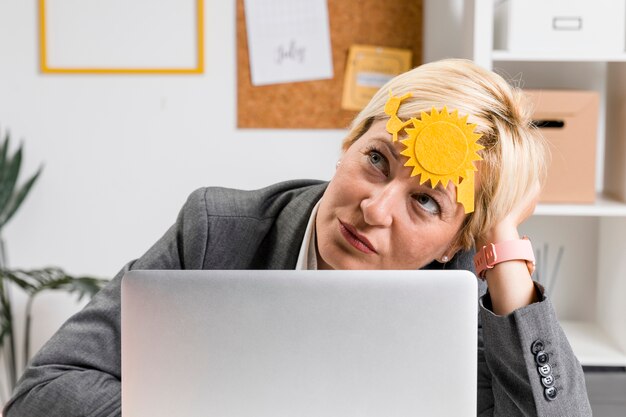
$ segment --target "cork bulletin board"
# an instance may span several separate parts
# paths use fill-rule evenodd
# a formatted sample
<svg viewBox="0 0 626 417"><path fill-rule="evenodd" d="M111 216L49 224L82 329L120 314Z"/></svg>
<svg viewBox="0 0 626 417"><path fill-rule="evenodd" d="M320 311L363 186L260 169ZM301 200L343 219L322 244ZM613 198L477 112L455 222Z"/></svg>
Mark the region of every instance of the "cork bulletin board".
<svg viewBox="0 0 626 417"><path fill-rule="evenodd" d="M243 0L237 0L237 79L238 83L237 96L237 128L346 128L357 112L341 109L341 104L345 66L349 48L353 44L360 44L409 49L413 50L413 66L420 65L422 54L422 0L398 0L392 1L368 0L328 0L328 6L334 76L333 79L261 86L252 86L251 81Z"/></svg>

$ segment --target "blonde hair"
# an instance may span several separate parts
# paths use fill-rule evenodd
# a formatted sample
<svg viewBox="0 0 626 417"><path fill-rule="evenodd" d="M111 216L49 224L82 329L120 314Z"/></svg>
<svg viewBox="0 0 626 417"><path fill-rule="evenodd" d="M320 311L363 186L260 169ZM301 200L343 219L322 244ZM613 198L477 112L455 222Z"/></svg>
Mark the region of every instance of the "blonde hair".
<svg viewBox="0 0 626 417"><path fill-rule="evenodd" d="M402 101L397 114L403 121L413 117L419 118L422 111L429 112L432 108L441 109L444 105L451 111L457 109L460 115L468 115L468 122L478 125L475 132L483 135L478 142L486 148L479 153L483 159L477 163L478 171L476 180L475 211L467 216L455 243L459 248L468 249L500 220L539 184L543 184L546 173L546 165L548 154L544 139L533 124L531 119L532 109L521 90L508 84L502 77L467 60L448 59L422 65L392 79L377 92L366 107L358 114L351 124L349 133L343 142L343 150L347 149L366 132L374 121L387 119L384 109L391 88L394 96L402 96L411 92L411 97Z"/></svg>

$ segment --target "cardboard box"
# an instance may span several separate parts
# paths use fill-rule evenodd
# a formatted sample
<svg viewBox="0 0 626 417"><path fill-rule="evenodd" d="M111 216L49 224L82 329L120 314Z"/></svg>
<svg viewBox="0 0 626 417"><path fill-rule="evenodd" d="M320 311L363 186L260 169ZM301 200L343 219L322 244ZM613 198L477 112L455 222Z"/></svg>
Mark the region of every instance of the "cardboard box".
<svg viewBox="0 0 626 417"><path fill-rule="evenodd" d="M525 90L527 94L534 104L533 120L549 143L551 158L547 180L539 201L553 203L593 203L595 199L596 146L597 140L599 109L599 94L594 91L556 90Z"/></svg>
<svg viewBox="0 0 626 417"><path fill-rule="evenodd" d="M495 37L494 42L497 48L505 49L514 54L552 53L558 55L569 55L590 56L618 54L624 53L626 44L625 32L626 0L504 0L497 5L495 11Z"/></svg>

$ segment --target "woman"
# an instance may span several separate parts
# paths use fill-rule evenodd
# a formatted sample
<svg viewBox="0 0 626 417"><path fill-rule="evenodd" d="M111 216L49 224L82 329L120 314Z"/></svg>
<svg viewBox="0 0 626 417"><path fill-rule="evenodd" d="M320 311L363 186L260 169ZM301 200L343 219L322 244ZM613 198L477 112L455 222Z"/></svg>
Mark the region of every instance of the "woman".
<svg viewBox="0 0 626 417"><path fill-rule="evenodd" d="M120 413L120 279L129 269L379 269L458 268L474 270L472 247L478 248L477 266L489 289L481 298L478 355L478 415L591 416L582 370L563 333L542 287L532 282L528 241L521 240L516 227L532 213L545 171L544 144L532 126L529 111L521 93L494 74L464 60L447 60L424 65L394 78L375 95L367 107L356 118L343 145L343 153L334 176L328 184L315 181L290 181L252 192L216 188L200 189L191 195L174 226L142 257L128 264L82 311L70 319L35 357L5 411L5 416L112 416ZM509 249L512 254L502 262L488 262L490 248Z"/></svg>

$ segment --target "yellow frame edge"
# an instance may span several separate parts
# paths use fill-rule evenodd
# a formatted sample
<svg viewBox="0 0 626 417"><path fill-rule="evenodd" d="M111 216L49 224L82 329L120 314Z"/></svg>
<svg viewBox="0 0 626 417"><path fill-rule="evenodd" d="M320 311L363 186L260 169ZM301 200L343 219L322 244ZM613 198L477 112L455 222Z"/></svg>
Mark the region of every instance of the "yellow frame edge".
<svg viewBox="0 0 626 417"><path fill-rule="evenodd" d="M46 21L45 16L45 0L39 0L40 40L40 69L42 73L85 74L200 74L204 73L204 0L196 0L197 10L197 66L193 68L59 68L49 67L47 63Z"/></svg>

